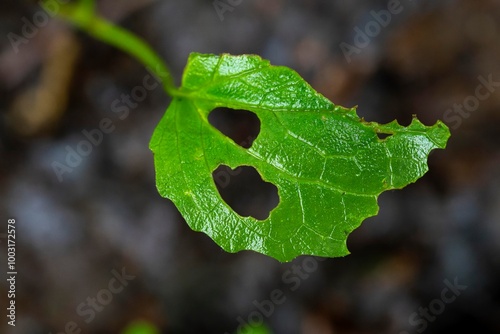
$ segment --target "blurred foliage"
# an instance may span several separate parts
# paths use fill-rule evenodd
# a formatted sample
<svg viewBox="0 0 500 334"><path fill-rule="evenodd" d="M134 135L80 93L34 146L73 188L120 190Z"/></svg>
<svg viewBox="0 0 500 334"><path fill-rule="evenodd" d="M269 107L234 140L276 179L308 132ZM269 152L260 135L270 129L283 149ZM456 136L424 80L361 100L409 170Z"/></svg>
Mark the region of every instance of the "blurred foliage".
<svg viewBox="0 0 500 334"><path fill-rule="evenodd" d="M152 323L142 320L138 320L131 323L123 330L121 334L159 334L160 332L157 327L152 324Z"/></svg>

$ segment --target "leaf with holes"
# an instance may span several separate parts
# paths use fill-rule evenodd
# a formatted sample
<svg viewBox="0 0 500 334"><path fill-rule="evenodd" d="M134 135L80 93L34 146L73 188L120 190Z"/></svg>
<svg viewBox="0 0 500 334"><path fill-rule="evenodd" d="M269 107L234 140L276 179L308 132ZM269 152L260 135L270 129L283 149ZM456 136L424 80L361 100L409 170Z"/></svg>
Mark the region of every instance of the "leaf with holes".
<svg viewBox="0 0 500 334"><path fill-rule="evenodd" d="M417 180L428 170L427 157L431 150L445 147L450 134L448 129L441 121L430 127L424 125L415 118L408 127L401 126L395 121L384 125L365 121L357 116L355 108L350 109L337 106L315 91L295 72L289 68L274 66L257 56L206 55L194 53L190 55L183 77L182 85L153 134L150 145L154 153L157 183L160 194L172 200L192 229L206 233L226 251L253 250L273 257L281 261L288 261L301 254L335 257L349 254L346 245L347 237L362 221L378 212L377 197L383 191L401 188ZM211 174L221 165L226 165L234 169L239 166L250 166L256 169L264 180L278 187L279 203L264 220L240 216L223 200ZM208 116L212 110L219 107L248 110L256 114L260 120L260 132L251 146L247 148L240 146L209 123ZM379 135L389 135L382 139Z"/></svg>

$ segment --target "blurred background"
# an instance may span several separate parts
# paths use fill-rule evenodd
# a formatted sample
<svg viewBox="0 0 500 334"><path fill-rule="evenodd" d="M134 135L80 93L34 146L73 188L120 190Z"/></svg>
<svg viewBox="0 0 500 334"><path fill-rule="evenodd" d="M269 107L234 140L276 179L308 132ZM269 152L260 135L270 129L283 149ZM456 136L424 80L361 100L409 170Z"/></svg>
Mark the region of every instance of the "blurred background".
<svg viewBox="0 0 500 334"><path fill-rule="evenodd" d="M0 3L0 239L2 273L7 273L6 238L8 218L16 218L17 234L16 328L7 325L6 315L2 314L1 333L123 333L133 321L146 321L153 329L149 333L252 333L243 323L263 324L262 333L366 334L447 333L457 331L500 334L500 3L495 0L399 1L241 0L201 1L98 0L100 14L143 37L169 64L178 83L190 52L243 54L253 53L296 70L317 90L336 103L348 107L359 105L358 114L367 120L383 123L396 119L407 126L415 113L427 126L444 119L453 133L446 150L434 150L429 158L430 171L414 185L379 196L380 215L368 219L348 239L351 256L321 261L306 256L284 264L254 252L225 253L205 235L191 231L170 201L159 196L155 187L153 158L147 144L170 99L142 65L129 56L78 31L42 11L38 1L5 1ZM233 200L247 206L245 181L232 175L228 183L239 184ZM2 278L0 304L6 313L8 283ZM94 129L107 129L91 146L83 144ZM70 149L79 149L87 155L65 162ZM254 210L266 205L266 197L253 199ZM237 136L245 139L247 128L239 123ZM56 173L53 166L59 163L68 166ZM63 1L52 1L54 12ZM281 303L265 303L273 297Z"/></svg>

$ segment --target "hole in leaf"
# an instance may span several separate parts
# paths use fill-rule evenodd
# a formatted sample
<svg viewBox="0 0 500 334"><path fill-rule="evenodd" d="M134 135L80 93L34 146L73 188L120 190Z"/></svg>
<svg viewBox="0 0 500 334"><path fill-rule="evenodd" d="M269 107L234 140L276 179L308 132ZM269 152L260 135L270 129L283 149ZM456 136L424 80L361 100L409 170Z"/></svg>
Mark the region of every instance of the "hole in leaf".
<svg viewBox="0 0 500 334"><path fill-rule="evenodd" d="M209 123L216 128L222 133L232 139L237 144L245 148L249 148L257 137L260 131L260 120L255 113L245 110L236 110L228 108L216 108L210 112L208 119Z"/></svg>
<svg viewBox="0 0 500 334"><path fill-rule="evenodd" d="M246 217L250 216L259 220L263 220L269 217L270 212L279 204L279 197L277 188L274 184L264 181L255 168L248 166L241 166L233 170L228 166L221 164L212 174L216 186L223 200L237 213L241 216Z"/></svg>
<svg viewBox="0 0 500 334"><path fill-rule="evenodd" d="M387 133L383 133L377 132L377 135L380 140L384 140L393 134Z"/></svg>

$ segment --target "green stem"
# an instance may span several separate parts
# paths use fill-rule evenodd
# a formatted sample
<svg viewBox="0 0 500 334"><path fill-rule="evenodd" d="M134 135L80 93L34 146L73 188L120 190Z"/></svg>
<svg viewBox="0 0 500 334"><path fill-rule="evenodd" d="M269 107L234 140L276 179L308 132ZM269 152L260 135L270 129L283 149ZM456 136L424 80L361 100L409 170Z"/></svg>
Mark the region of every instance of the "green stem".
<svg viewBox="0 0 500 334"><path fill-rule="evenodd" d="M142 39L131 32L112 23L100 17L95 14L93 1L85 0L81 0L78 4L61 6L58 15L69 21L93 37L106 43L112 45L134 57L157 76L161 80L166 91L172 97L178 95L179 92L175 85L171 72L168 67L152 48Z"/></svg>

